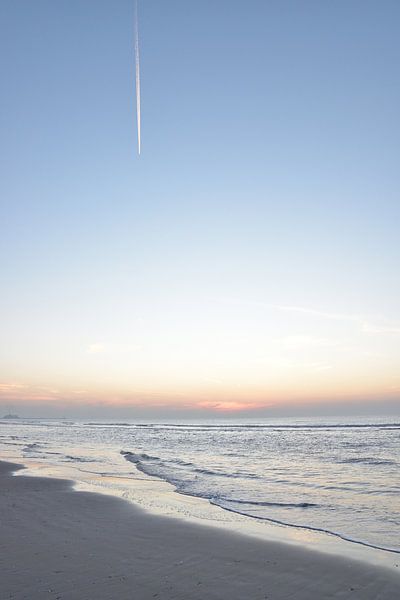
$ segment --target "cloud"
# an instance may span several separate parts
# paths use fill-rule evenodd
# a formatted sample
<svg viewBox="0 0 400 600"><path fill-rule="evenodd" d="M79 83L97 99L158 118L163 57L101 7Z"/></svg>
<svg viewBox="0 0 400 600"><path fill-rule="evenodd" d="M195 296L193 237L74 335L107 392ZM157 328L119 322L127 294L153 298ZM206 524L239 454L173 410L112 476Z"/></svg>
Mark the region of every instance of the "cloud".
<svg viewBox="0 0 400 600"><path fill-rule="evenodd" d="M263 404L251 402L231 401L204 401L197 403L197 407L202 409L220 412L238 412L260 408L262 407L264 408L267 406L264 402Z"/></svg>
<svg viewBox="0 0 400 600"><path fill-rule="evenodd" d="M206 377L202 380L206 383L209 383L217 385L221 385L225 382L221 379L210 377Z"/></svg>
<svg viewBox="0 0 400 600"><path fill-rule="evenodd" d="M305 369L307 369L311 371L318 372L329 370L333 368L332 365L322 362L317 362L319 361L315 362L312 362L306 363L303 365Z"/></svg>
<svg viewBox="0 0 400 600"><path fill-rule="evenodd" d="M350 314L333 312L293 305L274 305L261 301L243 301L239 299L231 298L223 298L219 301L229 305L244 305L248 307L282 311L297 313L321 319L354 323L359 329L360 333L383 335L400 335L400 323L381 316L369 316L361 314Z"/></svg>
<svg viewBox="0 0 400 600"><path fill-rule="evenodd" d="M291 350L295 350L309 348L327 348L336 346L340 345L338 341L327 339L329 338L320 338L307 335L290 335L292 336L287 336L279 340L280 344L285 348Z"/></svg>
<svg viewBox="0 0 400 600"><path fill-rule="evenodd" d="M106 351L106 347L104 344L100 343L92 343L94 344L90 344L87 348L87 353L92 354L98 354L103 353Z"/></svg>
<svg viewBox="0 0 400 600"><path fill-rule="evenodd" d="M22 399L30 401L43 400L51 400L58 399L59 395L59 390L46 386L42 386L30 385L22 383L4 383L0 383L0 400L9 401L16 401Z"/></svg>
<svg viewBox="0 0 400 600"><path fill-rule="evenodd" d="M0 392L8 392L15 391L27 388L24 384L14 383L0 383Z"/></svg>
<svg viewBox="0 0 400 600"><path fill-rule="evenodd" d="M86 349L87 354L105 354L103 353L112 354L125 354L138 351L142 349L142 345L138 344L100 343L91 343Z"/></svg>
<svg viewBox="0 0 400 600"><path fill-rule="evenodd" d="M274 307L281 311L295 312L311 316L328 320L332 320L352 322L358 325L360 331L367 334L390 335L400 335L400 325L383 317L376 317L372 320L364 315L354 315L322 311L296 306L278 306L280 305Z"/></svg>
<svg viewBox="0 0 400 600"><path fill-rule="evenodd" d="M311 309L303 307L295 306L278 305L273 308L282 311L295 312L323 318L325 319L332 320L358 321L360 317L353 315L349 315L337 313L333 313Z"/></svg>
<svg viewBox="0 0 400 600"><path fill-rule="evenodd" d="M389 335L400 335L400 327L393 324L384 324L379 325L373 324L369 322L364 322L362 326L362 331L366 333Z"/></svg>

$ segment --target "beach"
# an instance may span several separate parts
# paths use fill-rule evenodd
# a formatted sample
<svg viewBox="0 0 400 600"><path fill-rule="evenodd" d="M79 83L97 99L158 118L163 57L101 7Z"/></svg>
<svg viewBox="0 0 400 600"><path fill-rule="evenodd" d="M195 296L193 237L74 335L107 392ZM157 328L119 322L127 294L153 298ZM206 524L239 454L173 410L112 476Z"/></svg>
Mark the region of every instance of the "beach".
<svg viewBox="0 0 400 600"><path fill-rule="evenodd" d="M376 2L238 2L3 0L0 62L5 84L2 90L2 292L0 296L0 600L400 600L400 284L399 205L400 1Z"/></svg>
<svg viewBox="0 0 400 600"><path fill-rule="evenodd" d="M68 480L24 476L19 465L3 462L0 466L0 513L1 517L0 548L0 599L29 600L53 599L58 600L199 599L222 599L280 600L287 599L308 600L330 598L370 600L391 600L400 596L400 573L368 564L275 542L269 542L207 526L193 524L174 518L154 515L120 498L89 492L74 491Z"/></svg>

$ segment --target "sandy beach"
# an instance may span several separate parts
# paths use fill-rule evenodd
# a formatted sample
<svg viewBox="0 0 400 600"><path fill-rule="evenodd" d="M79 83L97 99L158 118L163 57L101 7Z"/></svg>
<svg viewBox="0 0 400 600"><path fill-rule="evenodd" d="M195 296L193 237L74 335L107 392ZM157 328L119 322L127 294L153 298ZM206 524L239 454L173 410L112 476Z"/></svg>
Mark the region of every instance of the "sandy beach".
<svg viewBox="0 0 400 600"><path fill-rule="evenodd" d="M88 492L75 492L70 481L55 479L12 475L20 466L3 462L0 466L0 598L19 600L99 600L196 599L307 600L331 598L369 600L393 600L400 596L400 573L349 560L274 542L269 543L239 534L224 532L211 527L193 525L176 519L152 515L121 499Z"/></svg>

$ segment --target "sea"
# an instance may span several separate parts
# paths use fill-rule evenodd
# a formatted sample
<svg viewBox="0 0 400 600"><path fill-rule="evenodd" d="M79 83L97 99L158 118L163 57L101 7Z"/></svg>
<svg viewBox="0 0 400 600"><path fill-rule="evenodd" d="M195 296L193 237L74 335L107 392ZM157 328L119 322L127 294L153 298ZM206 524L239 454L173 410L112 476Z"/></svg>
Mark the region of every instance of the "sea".
<svg viewBox="0 0 400 600"><path fill-rule="evenodd" d="M400 419L392 418L347 418L270 419L263 421L146 422L114 422L28 419L0 420L0 457L34 467L39 473L56 471L79 483L89 485L98 490L117 494L151 509L163 503L145 486L152 482L161 482L168 491L181 499L195 498L203 500L201 506L216 507L213 518L246 517L247 521L279 525L293 531L316 532L342 540L346 543L372 547L393 554L400 554ZM196 502L181 502L185 514L195 511Z"/></svg>

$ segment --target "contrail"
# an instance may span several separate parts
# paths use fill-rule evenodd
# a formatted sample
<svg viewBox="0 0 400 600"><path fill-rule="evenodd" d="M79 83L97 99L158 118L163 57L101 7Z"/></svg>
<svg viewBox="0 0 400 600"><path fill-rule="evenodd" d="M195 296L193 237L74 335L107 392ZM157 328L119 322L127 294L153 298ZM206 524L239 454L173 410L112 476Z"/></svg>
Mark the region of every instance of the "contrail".
<svg viewBox="0 0 400 600"><path fill-rule="evenodd" d="M136 94L137 124L138 146L138 153L140 156L141 150L141 109L140 86L140 65L139 42L138 13L138 0L135 0L135 55L136 77Z"/></svg>

